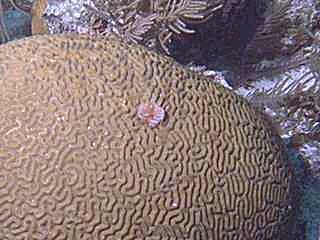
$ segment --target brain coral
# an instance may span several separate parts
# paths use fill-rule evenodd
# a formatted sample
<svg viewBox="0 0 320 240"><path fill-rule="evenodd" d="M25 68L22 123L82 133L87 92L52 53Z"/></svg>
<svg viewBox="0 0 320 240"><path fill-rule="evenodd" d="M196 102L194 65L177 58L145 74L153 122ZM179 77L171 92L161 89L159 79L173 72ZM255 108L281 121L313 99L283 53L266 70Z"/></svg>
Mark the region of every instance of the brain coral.
<svg viewBox="0 0 320 240"><path fill-rule="evenodd" d="M242 98L205 78L188 71L173 61L134 45L128 45L116 39L105 40L73 35L55 35L34 37L9 43L0 47L0 239L104 239L108 240L131 239L215 239L279 239L288 230L291 183L291 174L286 162L286 156L277 138L265 123ZM137 106L152 103L165 111L163 119L153 128L137 117Z"/></svg>

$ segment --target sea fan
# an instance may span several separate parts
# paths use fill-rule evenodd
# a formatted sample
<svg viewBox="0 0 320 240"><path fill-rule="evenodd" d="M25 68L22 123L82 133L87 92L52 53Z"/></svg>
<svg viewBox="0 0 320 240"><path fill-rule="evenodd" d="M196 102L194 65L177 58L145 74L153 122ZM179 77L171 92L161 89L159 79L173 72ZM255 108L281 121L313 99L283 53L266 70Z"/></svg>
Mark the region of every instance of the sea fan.
<svg viewBox="0 0 320 240"><path fill-rule="evenodd" d="M314 7L303 5L298 9L293 0L283 1L275 0L266 14L264 21L257 29L253 37L249 42L241 56L241 62L233 69L237 76L235 82L239 83L236 87L242 86L265 77L274 77L310 63L310 54L306 54L308 50L307 46L310 46L315 40L314 34L320 26L319 15L319 11Z"/></svg>
<svg viewBox="0 0 320 240"><path fill-rule="evenodd" d="M210 17L213 12L223 6L217 1L213 4L212 4L204 0L157 0L153 1L149 0L119 1L93 0L96 11L91 11L91 13L95 19L107 16L104 20L111 18L114 23L114 31L120 36L131 42L138 42L148 47L162 50L169 55L168 44L173 34L189 34L194 33L194 30L188 27L187 23L190 22L195 23L205 21ZM110 31L110 27L108 31L104 31L104 33L108 33Z"/></svg>
<svg viewBox="0 0 320 240"><path fill-rule="evenodd" d="M247 46L244 52L244 62L248 64L249 63L256 63L265 57L269 58L283 55L283 50L285 43L281 40L284 38L290 24L289 16L288 12L290 8L290 1L282 3L278 2L271 4L269 12L265 18L263 22L257 29L253 37Z"/></svg>
<svg viewBox="0 0 320 240"><path fill-rule="evenodd" d="M151 11L157 13L159 17L157 21L159 29L158 39L161 46L168 54L169 52L166 46L167 42L171 38L172 34L181 34L185 33L188 34L196 32L192 29L188 28L186 22L190 21L193 22L200 22L207 18L213 12L223 6L221 5L212 6L209 8L209 3L205 1L189 0L179 0L167 1L155 0L151 5Z"/></svg>
<svg viewBox="0 0 320 240"><path fill-rule="evenodd" d="M320 49L314 46L314 50L310 53L308 60L304 66L300 67L300 71L292 70L284 74L286 76L280 81L276 82L272 88L268 90L256 90L249 95L248 97L252 104L270 114L275 124L278 124L281 130L280 134L284 136L291 137L303 136L304 140L309 139L315 140L315 133L320 126L320 63Z"/></svg>

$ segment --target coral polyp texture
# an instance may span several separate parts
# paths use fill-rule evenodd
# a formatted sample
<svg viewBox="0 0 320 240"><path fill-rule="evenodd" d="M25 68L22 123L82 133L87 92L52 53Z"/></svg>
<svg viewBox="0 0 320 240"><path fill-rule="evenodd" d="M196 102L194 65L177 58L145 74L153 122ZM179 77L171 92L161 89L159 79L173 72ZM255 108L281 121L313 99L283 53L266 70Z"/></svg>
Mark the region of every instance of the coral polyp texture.
<svg viewBox="0 0 320 240"><path fill-rule="evenodd" d="M136 45L128 45L116 39L95 39L82 35L52 35L33 37L8 43L0 47L0 239L16 240L21 239L172 239L286 239L290 221L291 174L281 142L263 118L253 110L247 102L230 91L206 78L189 71L173 61ZM153 129L140 120L137 114L137 107L152 98L165 110L165 118Z"/></svg>

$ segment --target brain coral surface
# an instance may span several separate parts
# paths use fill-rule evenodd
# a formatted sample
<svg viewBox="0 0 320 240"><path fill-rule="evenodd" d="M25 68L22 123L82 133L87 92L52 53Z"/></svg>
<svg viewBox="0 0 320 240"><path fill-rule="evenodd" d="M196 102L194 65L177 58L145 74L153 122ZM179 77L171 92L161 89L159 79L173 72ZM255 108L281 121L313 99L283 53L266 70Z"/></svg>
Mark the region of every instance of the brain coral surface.
<svg viewBox="0 0 320 240"><path fill-rule="evenodd" d="M0 47L0 239L92 239L103 240L142 239L201 239L205 240L240 239L279 239L287 229L291 177L282 148L271 130L244 100L207 79L188 71L170 59L162 57L139 46L128 45L115 39L104 40L74 35L59 35L55 36L39 36L9 43ZM165 113L151 126L136 112L140 105L155 106Z"/></svg>

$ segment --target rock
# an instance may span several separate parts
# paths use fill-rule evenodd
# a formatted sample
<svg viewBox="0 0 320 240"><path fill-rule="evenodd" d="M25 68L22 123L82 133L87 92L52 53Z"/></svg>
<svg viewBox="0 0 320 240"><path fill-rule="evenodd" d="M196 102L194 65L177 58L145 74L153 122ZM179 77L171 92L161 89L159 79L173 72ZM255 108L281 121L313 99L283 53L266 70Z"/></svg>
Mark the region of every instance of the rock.
<svg viewBox="0 0 320 240"><path fill-rule="evenodd" d="M33 35L37 34L41 34L48 33L48 26L45 19L44 20L43 14L46 8L48 3L47 0L34 0L31 13L32 15L32 33Z"/></svg>

